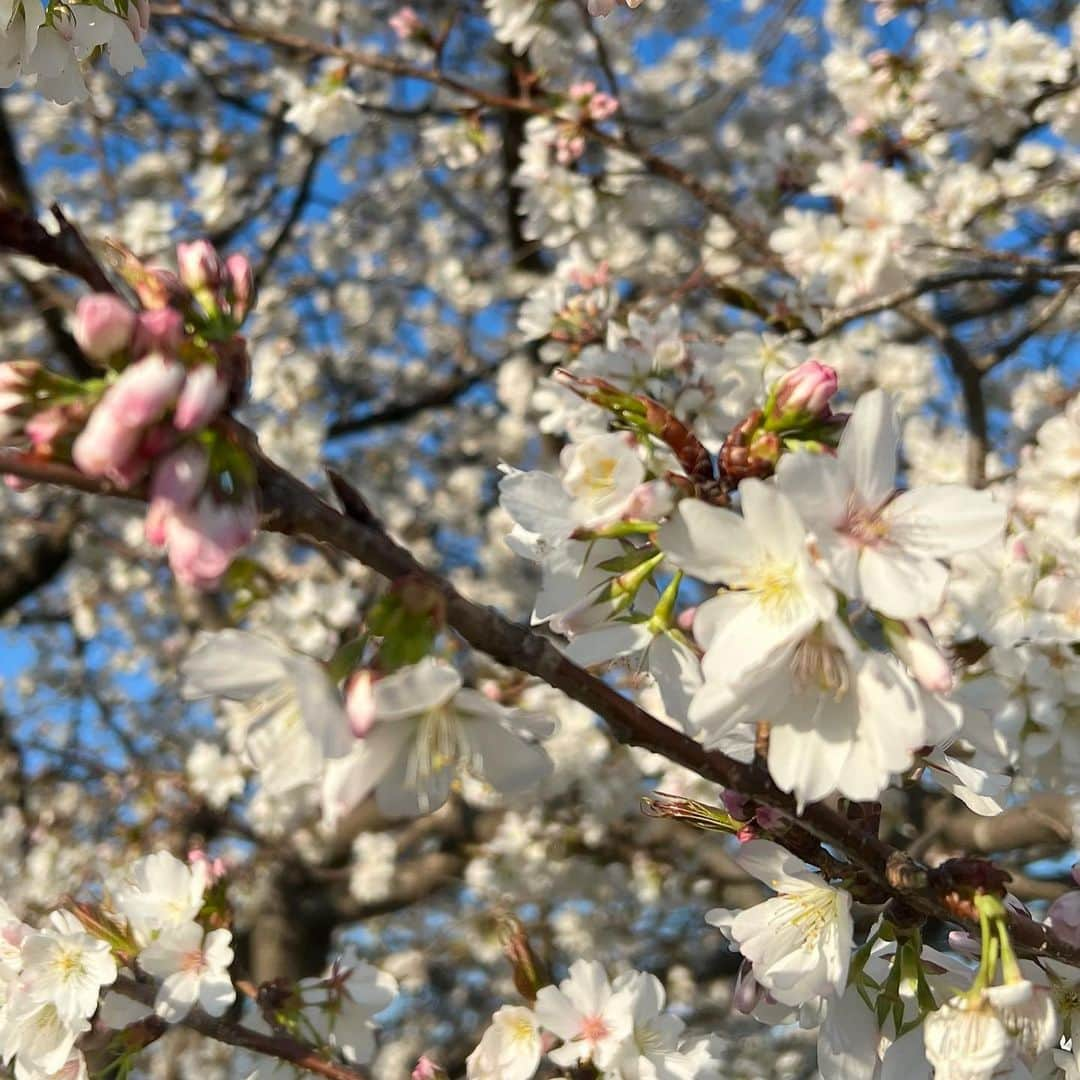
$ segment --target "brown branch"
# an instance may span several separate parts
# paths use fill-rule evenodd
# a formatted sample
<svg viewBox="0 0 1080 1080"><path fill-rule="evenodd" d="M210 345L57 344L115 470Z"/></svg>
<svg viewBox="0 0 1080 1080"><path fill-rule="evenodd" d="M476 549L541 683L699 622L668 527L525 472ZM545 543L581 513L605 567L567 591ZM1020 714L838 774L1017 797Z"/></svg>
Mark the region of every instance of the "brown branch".
<svg viewBox="0 0 1080 1080"><path fill-rule="evenodd" d="M51 234L30 215L12 206L0 204L0 250L7 250L30 257L43 264L55 267L83 280L94 290L100 292L112 292L116 291L76 229L69 224L57 205L51 208L61 227L57 234Z"/></svg>
<svg viewBox="0 0 1080 1080"><path fill-rule="evenodd" d="M243 22L217 11L193 7L180 3L154 4L153 13L157 18L183 18L205 23L250 41L289 50L303 55L329 57L360 67L397 77L419 80L463 96L478 104L492 109L532 115L548 115L552 110L542 101L474 86L439 69L425 67L368 50L345 47ZM621 152L638 161L648 174L667 181L687 192L710 211L727 219L737 233L756 253L760 262L784 273L783 262L769 248L767 237L758 226L739 217L724 194L708 186L679 166L653 151L641 147L623 134L615 135L587 123L582 129L585 135L603 145Z"/></svg>
<svg viewBox="0 0 1080 1080"><path fill-rule="evenodd" d="M968 481L974 487L982 487L986 481L986 462L990 444L987 406L982 382L983 372L966 346L950 329L932 315L911 304L905 304L898 309L908 320L935 339L948 360L960 384L969 434L971 438L968 460Z"/></svg>
<svg viewBox="0 0 1080 1080"><path fill-rule="evenodd" d="M861 318L895 308L926 294L965 284L992 281L1016 281L1031 283L1046 280L1069 282L1080 282L1080 266L1062 266L1045 263L1002 267L983 267L950 271L926 276L907 286L889 293L834 312L822 320L822 325L815 337L819 339L829 336L848 324Z"/></svg>
<svg viewBox="0 0 1080 1080"><path fill-rule="evenodd" d="M179 1025L222 1043L271 1057L332 1080L370 1080L371 1074L366 1068L346 1065L328 1060L314 1047L285 1035L267 1035L228 1021L214 1018L195 1007ZM111 988L116 992L152 1008L157 989L152 984L140 982L129 976L121 974Z"/></svg>
<svg viewBox="0 0 1080 1080"><path fill-rule="evenodd" d="M363 500L338 476L335 485L347 496L354 518L338 512L302 482L263 456L247 430L233 423L233 434L244 439L257 468L265 529L323 545L354 558L391 580L410 576L443 595L448 625L472 646L501 663L537 677L601 716L618 741L653 751L707 779L780 810L793 820L792 837L808 839L807 833L839 851L875 885L923 916L973 927L977 921L948 901L956 880L947 874L921 867L905 854L822 802L811 805L798 815L792 797L776 788L764 767L757 763L744 764L703 746L658 720L609 685L574 664L541 635L465 598L447 581L424 568L377 524ZM1013 940L1024 955L1049 957L1080 967L1080 950L1032 920L1014 913L1009 919ZM32 479L63 483L75 470L61 465L44 466L15 451L0 451L0 473L9 472ZM82 478L80 490L104 490L107 486Z"/></svg>

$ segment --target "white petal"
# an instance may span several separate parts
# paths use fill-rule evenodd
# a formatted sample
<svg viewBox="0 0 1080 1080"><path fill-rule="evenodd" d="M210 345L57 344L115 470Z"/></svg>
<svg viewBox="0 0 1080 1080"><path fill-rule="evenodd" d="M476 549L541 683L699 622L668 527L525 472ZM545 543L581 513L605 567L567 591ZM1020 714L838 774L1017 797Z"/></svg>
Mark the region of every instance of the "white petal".
<svg viewBox="0 0 1080 1080"><path fill-rule="evenodd" d="M883 516L890 524L889 536L892 542L916 554L929 557L946 557L981 547L1002 537L1006 519L1005 509L987 492L976 491L961 485L930 485L902 493L886 507Z"/></svg>
<svg viewBox="0 0 1080 1080"><path fill-rule="evenodd" d="M514 794L535 785L547 777L552 771L552 762L541 746L524 740L518 735L493 720L461 720L461 725L469 747L471 768L497 791L504 794Z"/></svg>
<svg viewBox="0 0 1080 1080"><path fill-rule="evenodd" d="M923 558L891 545L878 548L865 548L861 554L858 566L860 593L868 605L883 614L900 619L908 619L932 616L941 605L948 577L947 569L936 560Z"/></svg>
<svg viewBox="0 0 1080 1080"><path fill-rule="evenodd" d="M896 413L888 394L880 389L874 389L860 398L847 424L838 448L838 457L853 478L855 489L863 505L871 509L879 507L894 489L897 454L899 445L899 429Z"/></svg>
<svg viewBox="0 0 1080 1080"><path fill-rule="evenodd" d="M209 636L199 643L181 664L180 672L184 681L183 692L186 697L220 696L243 701L266 691L285 678L290 654L278 646L256 635L234 630L227 630Z"/></svg>
<svg viewBox="0 0 1080 1080"><path fill-rule="evenodd" d="M777 466L777 483L783 493L787 495L809 527L833 525L845 519L852 490L851 476L839 459L830 455L805 452L784 454Z"/></svg>
<svg viewBox="0 0 1080 1080"><path fill-rule="evenodd" d="M387 773L398 755L407 753L407 748L415 734L415 729L407 725L389 724L377 724L364 740L346 757L333 760L327 765L323 779L322 790L323 822L326 827L333 828L339 820L366 799Z"/></svg>
<svg viewBox="0 0 1080 1080"><path fill-rule="evenodd" d="M643 650L651 643L653 636L645 624L611 623L575 636L565 649L565 655L579 666L588 667L607 662L615 658Z"/></svg>
<svg viewBox="0 0 1080 1080"><path fill-rule="evenodd" d="M453 667L429 657L416 664L401 669L375 683L374 691L377 722L392 721L430 711L447 702L462 685L461 677Z"/></svg>
<svg viewBox="0 0 1080 1080"><path fill-rule="evenodd" d="M696 499L680 501L673 516L657 533L657 543L675 565L703 581L734 583L740 581L746 564L760 549L757 541L742 518L730 510L714 507Z"/></svg>

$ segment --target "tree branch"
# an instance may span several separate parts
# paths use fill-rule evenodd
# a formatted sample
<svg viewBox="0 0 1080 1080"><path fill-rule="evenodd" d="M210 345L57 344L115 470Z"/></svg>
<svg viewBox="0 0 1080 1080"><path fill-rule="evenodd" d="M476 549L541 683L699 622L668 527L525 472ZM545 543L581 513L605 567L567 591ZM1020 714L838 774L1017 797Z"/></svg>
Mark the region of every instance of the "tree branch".
<svg viewBox="0 0 1080 1080"><path fill-rule="evenodd" d="M211 1017L198 1008L194 1008L179 1025L222 1043L271 1057L332 1080L370 1080L371 1074L366 1068L341 1064L328 1060L314 1047L284 1035L267 1035L228 1021ZM126 997L152 1008L156 994L156 986L140 982L129 976L121 974L111 988Z"/></svg>
<svg viewBox="0 0 1080 1080"><path fill-rule="evenodd" d="M448 624L469 644L502 664L533 675L601 716L618 741L653 751L707 779L779 810L792 819L794 837L803 830L843 854L875 885L921 915L974 928L978 921L951 901L956 884L947 871L923 868L907 855L822 802L809 805L799 815L792 797L778 789L760 763L743 764L716 751L709 751L683 733L659 721L608 684L571 662L547 639L493 610L470 602L448 582L422 566L381 528L358 494L339 478L335 479L348 498L350 517L332 508L315 491L262 455L249 431L232 422L232 432L244 440L257 469L264 529L327 546L355 559L391 580L410 576L442 594ZM1026 955L1052 958L1080 967L1080 947L1069 944L1044 926L1018 914L1010 914L1010 930L1017 948ZM61 483L81 475L69 466L41 464L23 453L0 450L0 473L8 472L30 479ZM81 476L79 490L116 491L101 483Z"/></svg>

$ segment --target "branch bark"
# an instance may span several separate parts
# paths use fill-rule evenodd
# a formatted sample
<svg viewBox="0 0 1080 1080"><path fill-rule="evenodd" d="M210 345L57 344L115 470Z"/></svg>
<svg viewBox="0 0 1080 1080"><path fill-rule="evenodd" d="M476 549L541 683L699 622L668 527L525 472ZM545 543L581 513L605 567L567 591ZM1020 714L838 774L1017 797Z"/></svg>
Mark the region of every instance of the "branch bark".
<svg viewBox="0 0 1080 1080"><path fill-rule="evenodd" d="M331 1080L370 1080L371 1074L366 1068L346 1065L328 1060L315 1047L283 1035L267 1035L228 1021L211 1017L196 1007L179 1025L222 1043L277 1059ZM140 982L128 975L119 975L112 989L126 997L152 1008L156 994L155 985Z"/></svg>

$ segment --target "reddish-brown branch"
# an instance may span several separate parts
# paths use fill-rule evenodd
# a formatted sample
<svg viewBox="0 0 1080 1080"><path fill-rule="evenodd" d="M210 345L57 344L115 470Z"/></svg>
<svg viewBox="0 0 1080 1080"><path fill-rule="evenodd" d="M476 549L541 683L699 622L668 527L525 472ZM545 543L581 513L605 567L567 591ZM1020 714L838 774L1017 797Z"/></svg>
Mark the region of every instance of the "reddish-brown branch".
<svg viewBox="0 0 1080 1080"><path fill-rule="evenodd" d="M329 547L352 557L391 580L412 575L443 595L448 623L467 643L503 664L535 676L598 714L621 742L653 751L716 783L782 811L798 822L796 827L842 853L870 881L923 916L974 926L974 922L945 901L952 885L824 803L811 804L798 816L792 797L776 788L766 770L756 763L746 764L705 748L676 729L661 722L612 687L571 662L545 638L495 611L469 601L444 579L421 566L411 554L391 539L367 510L358 494L337 476L334 482L347 501L349 516L334 509L313 490L262 455L249 432L234 424L234 435L244 440L257 465L264 529ZM138 498L82 476L66 465L45 465L19 452L0 450L0 471L51 484L73 481L80 490ZM1011 931L1017 947L1027 955L1051 957L1080 967L1080 949L1058 938L1049 929L1021 915L1011 915Z"/></svg>
<svg viewBox="0 0 1080 1080"><path fill-rule="evenodd" d="M329 1060L314 1047L288 1036L264 1034L228 1021L214 1018L196 1008L179 1024L222 1043L271 1057L332 1080L370 1080L370 1073L365 1067L347 1065ZM157 990L152 984L140 982L126 975L120 975L112 987L116 992L152 1008Z"/></svg>

